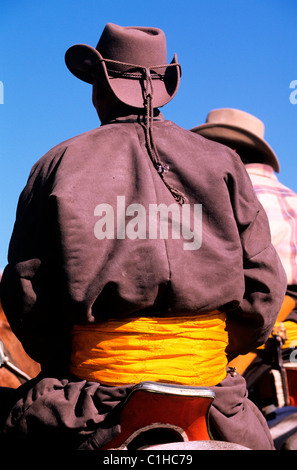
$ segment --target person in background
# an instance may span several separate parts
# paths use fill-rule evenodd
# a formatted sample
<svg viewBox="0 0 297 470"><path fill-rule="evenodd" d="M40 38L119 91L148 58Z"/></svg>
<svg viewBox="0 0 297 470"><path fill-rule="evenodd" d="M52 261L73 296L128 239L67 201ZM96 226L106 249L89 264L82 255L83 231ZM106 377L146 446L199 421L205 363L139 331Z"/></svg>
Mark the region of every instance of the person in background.
<svg viewBox="0 0 297 470"><path fill-rule="evenodd" d="M283 346L283 356L286 361L291 350L290 345L297 345L297 311L296 307L297 295L297 194L291 189L283 185L278 179L276 173L280 172L280 165L276 154L264 138L264 123L256 117L244 111L230 108L223 108L210 111L204 124L195 127L191 130L211 140L225 144L236 152L244 164L256 194L268 217L272 242L280 258L286 273L287 281L287 290L286 294L287 308L283 309L281 319L284 323L287 334L287 339ZM262 352L261 357L256 358L252 365L245 371L245 376L249 390L265 372L270 369L270 357L263 361L266 353Z"/></svg>
<svg viewBox="0 0 297 470"><path fill-rule="evenodd" d="M226 366L229 360L239 354L245 354L267 340L284 297L286 285L285 274L277 254L271 243L267 217L254 192L244 167L233 151L165 120L159 109L171 100L177 91L181 73L176 54L168 65L165 34L160 29L147 27L124 27L107 23L96 48L81 44L73 46L66 53L66 65L75 76L93 86L93 102L102 126L57 145L34 165L27 184L20 197L8 258L1 284L1 298L4 309L14 331L30 354L41 364L42 372L37 378L19 390L16 401L6 420L3 435L57 448L98 449L120 432L118 406L129 395L135 383L146 380L209 387L216 393L210 412L210 426L214 438L236 443L254 449L274 449L265 418L247 397L245 380ZM162 218L162 233L157 232L150 209L165 209Z"/></svg>

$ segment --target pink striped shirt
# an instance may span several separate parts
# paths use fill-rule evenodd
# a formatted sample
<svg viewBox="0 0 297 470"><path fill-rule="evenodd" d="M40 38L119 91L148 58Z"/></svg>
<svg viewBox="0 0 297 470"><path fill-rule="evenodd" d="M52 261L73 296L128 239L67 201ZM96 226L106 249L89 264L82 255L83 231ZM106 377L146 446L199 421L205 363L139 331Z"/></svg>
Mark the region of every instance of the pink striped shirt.
<svg viewBox="0 0 297 470"><path fill-rule="evenodd" d="M272 168L267 165L255 163L246 165L247 171L250 177L255 191L260 202L266 211L268 218L271 232L272 242L281 260L287 275L288 285L297 284L297 194L293 191L279 182Z"/></svg>

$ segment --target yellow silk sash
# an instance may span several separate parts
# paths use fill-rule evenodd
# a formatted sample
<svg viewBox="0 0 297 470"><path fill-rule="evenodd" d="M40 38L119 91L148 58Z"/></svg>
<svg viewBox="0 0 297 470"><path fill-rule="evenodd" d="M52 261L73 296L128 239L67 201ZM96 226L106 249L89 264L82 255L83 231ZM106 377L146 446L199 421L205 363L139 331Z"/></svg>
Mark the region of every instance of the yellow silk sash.
<svg viewBox="0 0 297 470"><path fill-rule="evenodd" d="M119 385L136 383L145 380L200 386L210 386L215 385L225 378L227 362L225 350L228 343L228 334L225 329L225 313L211 312L203 315L159 318L155 317L127 318L123 320L111 320L100 324L74 325L72 333L72 349L70 371L79 378L115 386Z"/></svg>

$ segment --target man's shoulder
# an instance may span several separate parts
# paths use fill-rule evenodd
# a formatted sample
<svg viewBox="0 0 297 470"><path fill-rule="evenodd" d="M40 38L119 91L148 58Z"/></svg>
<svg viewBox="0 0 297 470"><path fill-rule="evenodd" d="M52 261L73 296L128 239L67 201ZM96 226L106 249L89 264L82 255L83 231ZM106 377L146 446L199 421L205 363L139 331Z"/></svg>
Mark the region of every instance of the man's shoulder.
<svg viewBox="0 0 297 470"><path fill-rule="evenodd" d="M206 138L201 135L182 127L171 121L165 121L168 130L170 130L173 138L180 142L180 144L190 149L196 154L197 158L201 157L209 161L213 159L216 161L217 166L225 166L229 161L232 166L238 164L243 167L240 157L234 150L223 144Z"/></svg>
<svg viewBox="0 0 297 470"><path fill-rule="evenodd" d="M70 147L76 147L91 139L101 131L100 127L87 131L72 137L65 140L57 144L48 151L45 155L54 154L61 152L63 152Z"/></svg>
<svg viewBox="0 0 297 470"><path fill-rule="evenodd" d="M86 148L86 146L93 141L100 132L102 134L101 127L96 128L77 135L60 142L48 150L35 164L33 168L37 166L39 167L48 163L52 161L60 160L69 150L74 152L82 150Z"/></svg>
<svg viewBox="0 0 297 470"><path fill-rule="evenodd" d="M47 152L45 156L55 155L60 153L64 153L68 150L79 151L82 149L86 149L89 145L89 147L100 144L101 141L103 146L107 139L111 139L111 133L112 135L112 141L118 137L120 139L120 133L114 133L114 124L107 124L109 125L100 126L93 129L77 135L61 142L53 147ZM116 124L118 131L120 126L121 125Z"/></svg>

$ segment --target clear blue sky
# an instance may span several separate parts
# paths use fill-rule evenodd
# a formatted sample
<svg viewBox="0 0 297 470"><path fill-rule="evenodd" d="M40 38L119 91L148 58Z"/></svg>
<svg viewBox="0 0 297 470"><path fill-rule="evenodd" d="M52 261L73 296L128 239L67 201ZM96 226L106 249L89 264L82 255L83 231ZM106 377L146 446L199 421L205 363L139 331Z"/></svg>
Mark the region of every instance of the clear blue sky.
<svg viewBox="0 0 297 470"><path fill-rule="evenodd" d="M4 89L4 103L0 94L0 269L5 267L9 240L13 226L18 198L33 164L54 145L73 136L98 126L99 122L91 103L91 87L72 76L64 64L64 55L67 48L76 43L85 43L95 46L106 23L113 22L122 25L155 26L163 29L167 37L168 61L177 52L183 73L180 88L174 100L162 109L165 117L188 129L204 122L209 109L224 107L235 107L251 113L263 120L266 126L265 137L276 153L281 163L280 181L297 191L296 163L297 105L290 102L290 83L297 78L297 0L153 0L146 2L131 0L53 0L46 2L35 0L0 0L0 83Z"/></svg>

